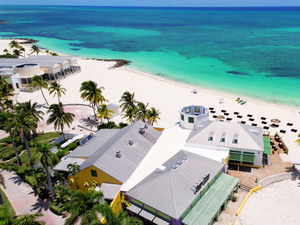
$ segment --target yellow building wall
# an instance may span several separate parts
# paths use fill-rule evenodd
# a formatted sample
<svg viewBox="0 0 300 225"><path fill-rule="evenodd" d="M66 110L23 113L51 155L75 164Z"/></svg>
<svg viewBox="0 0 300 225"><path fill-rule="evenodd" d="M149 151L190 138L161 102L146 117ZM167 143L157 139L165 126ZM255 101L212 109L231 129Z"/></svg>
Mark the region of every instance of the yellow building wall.
<svg viewBox="0 0 300 225"><path fill-rule="evenodd" d="M75 175L78 187L83 193L87 193L88 191L88 187L84 187L84 182L89 182L89 184L92 180L96 180L99 184L101 187L102 183L105 183L122 184L121 182L94 166L91 166L87 168L83 170L82 170ZM91 170L93 170L97 171L97 177L93 177L91 174ZM70 187L72 190L76 190L76 186L71 184L71 181L70 183ZM72 177L74 180L73 176L69 176L69 182Z"/></svg>

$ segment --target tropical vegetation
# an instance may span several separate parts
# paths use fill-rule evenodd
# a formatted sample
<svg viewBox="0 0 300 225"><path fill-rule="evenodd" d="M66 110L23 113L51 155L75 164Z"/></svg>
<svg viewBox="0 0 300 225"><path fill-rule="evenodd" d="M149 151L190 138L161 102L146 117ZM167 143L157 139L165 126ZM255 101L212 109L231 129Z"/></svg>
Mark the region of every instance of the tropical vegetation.
<svg viewBox="0 0 300 225"><path fill-rule="evenodd" d="M81 96L84 100L85 101L89 101L93 108L95 119L97 118L96 115L95 108L99 106L99 103L103 104L103 102L107 102L107 101L102 94L102 90L104 90L104 87L100 86L101 87L98 87L96 82L90 80L82 83L80 88Z"/></svg>
<svg viewBox="0 0 300 225"><path fill-rule="evenodd" d="M59 104L60 103L60 99L63 93L64 95L66 91L66 89L62 87L63 86L55 81L54 81L50 84L49 88L49 92L51 96L52 95L52 93L54 98L57 94L58 100Z"/></svg>
<svg viewBox="0 0 300 225"><path fill-rule="evenodd" d="M101 123L103 120L104 119L108 120L106 121L109 122L109 119L112 118L114 111L109 109L108 109L106 104L101 104L98 109L97 112L97 117L101 119Z"/></svg>
<svg viewBox="0 0 300 225"><path fill-rule="evenodd" d="M48 109L47 113L50 113L49 117L47 121L47 124L49 124L53 123L54 125L55 130L59 129L62 133L65 140L64 130L64 126L66 125L69 127L70 127L73 121L75 116L73 113L65 112L64 113L63 107L61 102L59 103L50 105L49 109Z"/></svg>
<svg viewBox="0 0 300 225"><path fill-rule="evenodd" d="M49 105L47 100L46 100L45 96L43 92L43 88L48 89L48 86L47 81L42 78L42 76L35 75L32 79L31 82L31 89L36 88L39 90L41 90L42 95L47 105Z"/></svg>

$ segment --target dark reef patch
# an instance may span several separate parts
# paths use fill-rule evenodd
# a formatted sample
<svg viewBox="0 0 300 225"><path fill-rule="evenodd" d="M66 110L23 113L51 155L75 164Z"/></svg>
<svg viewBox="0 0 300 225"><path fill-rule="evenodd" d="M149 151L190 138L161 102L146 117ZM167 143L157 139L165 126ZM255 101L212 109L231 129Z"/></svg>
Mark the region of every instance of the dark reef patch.
<svg viewBox="0 0 300 225"><path fill-rule="evenodd" d="M250 74L245 72L239 71L226 71L226 73L237 75L250 75Z"/></svg>

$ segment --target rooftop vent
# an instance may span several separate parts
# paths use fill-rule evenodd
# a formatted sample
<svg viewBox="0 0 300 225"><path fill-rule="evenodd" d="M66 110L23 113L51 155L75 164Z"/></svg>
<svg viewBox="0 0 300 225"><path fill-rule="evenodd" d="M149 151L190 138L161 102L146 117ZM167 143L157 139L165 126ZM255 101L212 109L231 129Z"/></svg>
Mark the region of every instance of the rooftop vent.
<svg viewBox="0 0 300 225"><path fill-rule="evenodd" d="M182 158L183 161L187 160L187 156L185 156L183 157Z"/></svg>
<svg viewBox="0 0 300 225"><path fill-rule="evenodd" d="M131 139L129 139L129 145L133 145L133 140Z"/></svg>
<svg viewBox="0 0 300 225"><path fill-rule="evenodd" d="M162 172L166 170L166 167L162 165L158 167L157 166L156 173L158 173Z"/></svg>
<svg viewBox="0 0 300 225"><path fill-rule="evenodd" d="M177 164L180 165L182 164L182 161L177 161Z"/></svg>
<svg viewBox="0 0 300 225"><path fill-rule="evenodd" d="M119 158L121 158L121 151L117 151L116 153L116 157Z"/></svg>
<svg viewBox="0 0 300 225"><path fill-rule="evenodd" d="M175 170L177 167L177 165L172 165L172 169Z"/></svg>
<svg viewBox="0 0 300 225"><path fill-rule="evenodd" d="M147 129L148 127L147 122L145 122L144 128Z"/></svg>
<svg viewBox="0 0 300 225"><path fill-rule="evenodd" d="M140 134L144 134L145 132L145 128L141 127L139 131Z"/></svg>

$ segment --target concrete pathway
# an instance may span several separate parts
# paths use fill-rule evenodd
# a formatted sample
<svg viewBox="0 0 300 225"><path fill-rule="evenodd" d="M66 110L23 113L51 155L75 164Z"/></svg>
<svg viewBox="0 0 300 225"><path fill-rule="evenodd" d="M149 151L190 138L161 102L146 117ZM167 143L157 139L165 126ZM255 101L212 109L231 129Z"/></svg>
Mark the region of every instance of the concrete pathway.
<svg viewBox="0 0 300 225"><path fill-rule="evenodd" d="M2 169L0 172L3 176L5 180L6 189L3 188L3 190L14 209L15 209L16 215L26 214L41 213L44 215L40 220L46 222L47 225L64 225L64 220L61 216L57 216L51 212L48 208L48 203L50 202L40 200L34 193L30 185L23 181L16 173L12 172L8 172Z"/></svg>

